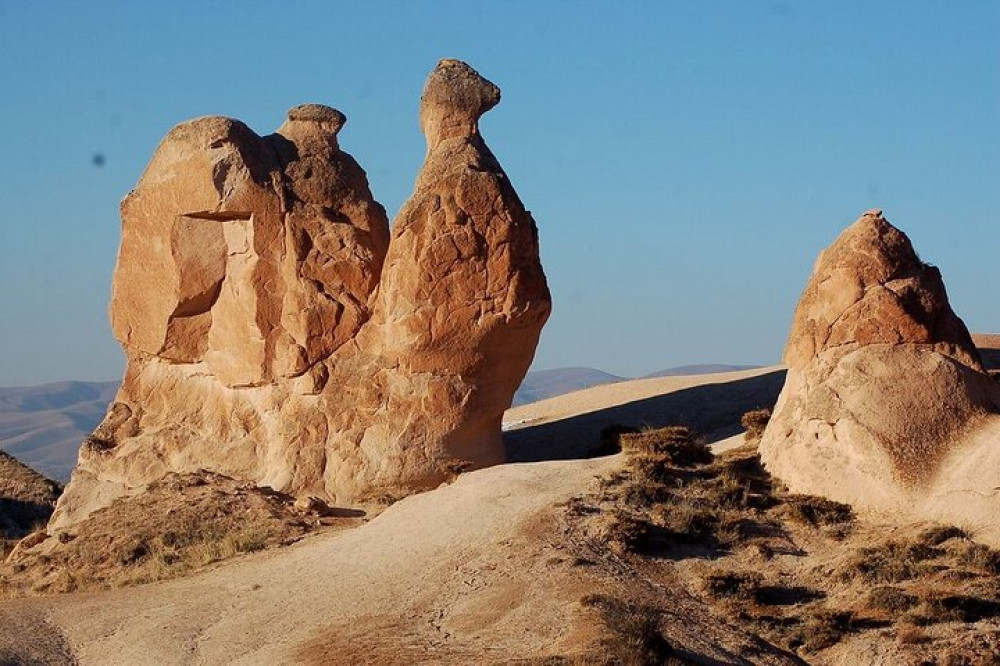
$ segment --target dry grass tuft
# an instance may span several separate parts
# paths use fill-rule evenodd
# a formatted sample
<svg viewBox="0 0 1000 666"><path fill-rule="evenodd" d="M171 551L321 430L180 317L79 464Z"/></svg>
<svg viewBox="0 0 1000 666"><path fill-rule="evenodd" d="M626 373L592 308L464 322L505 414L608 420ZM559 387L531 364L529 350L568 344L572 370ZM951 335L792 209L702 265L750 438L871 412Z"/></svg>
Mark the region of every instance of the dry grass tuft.
<svg viewBox="0 0 1000 666"><path fill-rule="evenodd" d="M93 588L108 588L140 584L175 577L236 555L292 543L311 530L338 520L295 505L295 498L208 472L189 474L172 474L153 484L141 495L121 498L66 531L39 540L32 546L19 550L0 570L0 580L7 596L35 593L58 593Z"/></svg>
<svg viewBox="0 0 1000 666"><path fill-rule="evenodd" d="M945 553L941 549L927 545L917 540L911 541L890 541L878 546L859 549L841 570L841 577L848 580L859 577L868 583L887 584L896 583L919 577L930 570L925 562L941 557Z"/></svg>
<svg viewBox="0 0 1000 666"><path fill-rule="evenodd" d="M605 635L601 642L602 646L612 661L603 662L631 666L648 666L678 664L682 663L677 657L674 650L661 633L659 628L662 612L655 607L633 603L602 595L591 595L580 601L586 606L594 607L599 611Z"/></svg>
<svg viewBox="0 0 1000 666"><path fill-rule="evenodd" d="M635 457L650 457L677 467L687 467L710 463L713 459L710 448L704 443L696 441L687 427L672 426L663 428L649 429L636 433L622 433L619 438L622 451L627 455Z"/></svg>
<svg viewBox="0 0 1000 666"><path fill-rule="evenodd" d="M897 615L909 610L919 603L918 598L894 586L880 586L872 589L865 602L865 607L870 610L892 615Z"/></svg>
<svg viewBox="0 0 1000 666"><path fill-rule="evenodd" d="M926 529L919 534L918 540L926 546L938 546L952 539L958 539L967 540L969 536L966 531L954 526L937 525Z"/></svg>
<svg viewBox="0 0 1000 666"><path fill-rule="evenodd" d="M759 409L746 412L741 418L741 425L745 430L744 439L749 442L761 438L772 415L771 409Z"/></svg>
<svg viewBox="0 0 1000 666"><path fill-rule="evenodd" d="M610 549L618 555L637 552L643 549L649 541L650 535L650 524L624 511L618 511L610 516L603 533L603 539Z"/></svg>

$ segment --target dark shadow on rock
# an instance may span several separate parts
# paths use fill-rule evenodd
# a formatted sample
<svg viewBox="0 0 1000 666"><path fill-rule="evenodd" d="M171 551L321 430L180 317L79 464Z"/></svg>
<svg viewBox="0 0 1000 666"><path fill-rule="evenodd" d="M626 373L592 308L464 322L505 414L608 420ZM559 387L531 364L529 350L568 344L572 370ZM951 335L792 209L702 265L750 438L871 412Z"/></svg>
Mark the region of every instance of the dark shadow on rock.
<svg viewBox="0 0 1000 666"><path fill-rule="evenodd" d="M535 462L547 460L562 460L594 457L599 451L601 430L613 425L662 427L673 425L686 426L706 437L710 443L743 432L739 421L745 412L760 408L772 408L785 381L785 370L777 370L760 376L726 382L693 387L551 422L504 432L503 436L509 462Z"/></svg>

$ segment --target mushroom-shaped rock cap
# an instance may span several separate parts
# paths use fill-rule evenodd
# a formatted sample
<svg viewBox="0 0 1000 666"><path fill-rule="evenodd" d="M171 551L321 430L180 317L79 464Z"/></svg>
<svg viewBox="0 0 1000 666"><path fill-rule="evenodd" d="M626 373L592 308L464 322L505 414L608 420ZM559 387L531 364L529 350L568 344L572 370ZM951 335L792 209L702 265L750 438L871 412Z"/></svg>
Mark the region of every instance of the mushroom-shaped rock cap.
<svg viewBox="0 0 1000 666"><path fill-rule="evenodd" d="M331 107L319 104L303 104L291 108L288 112L288 121L299 121L319 123L327 127L324 128L335 133L339 131L346 123L347 119L345 115L338 110Z"/></svg>
<svg viewBox="0 0 1000 666"><path fill-rule="evenodd" d="M421 122L423 131L431 145L445 139L478 134L477 120L486 112L495 106L500 100L500 89L467 64L456 59L442 59L428 77L421 99Z"/></svg>
<svg viewBox="0 0 1000 666"><path fill-rule="evenodd" d="M302 104L288 110L287 119L278 130L279 134L294 142L302 150L309 152L326 147L337 147L337 134L347 121L346 116L338 110L328 106L317 104Z"/></svg>

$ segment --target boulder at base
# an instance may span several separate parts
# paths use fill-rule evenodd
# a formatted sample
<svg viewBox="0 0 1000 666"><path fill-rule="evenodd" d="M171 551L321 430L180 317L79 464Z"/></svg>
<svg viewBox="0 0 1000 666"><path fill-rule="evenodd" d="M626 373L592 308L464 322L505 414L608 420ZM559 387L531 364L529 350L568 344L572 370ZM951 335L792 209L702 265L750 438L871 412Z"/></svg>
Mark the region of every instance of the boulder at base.
<svg viewBox="0 0 1000 666"><path fill-rule="evenodd" d="M766 468L796 492L820 495L872 512L935 520L970 528L982 539L1000 545L1000 386L986 374L969 332L951 308L939 270L920 261L906 235L886 221L880 211L868 211L820 255L796 311L785 353L789 373L759 448Z"/></svg>

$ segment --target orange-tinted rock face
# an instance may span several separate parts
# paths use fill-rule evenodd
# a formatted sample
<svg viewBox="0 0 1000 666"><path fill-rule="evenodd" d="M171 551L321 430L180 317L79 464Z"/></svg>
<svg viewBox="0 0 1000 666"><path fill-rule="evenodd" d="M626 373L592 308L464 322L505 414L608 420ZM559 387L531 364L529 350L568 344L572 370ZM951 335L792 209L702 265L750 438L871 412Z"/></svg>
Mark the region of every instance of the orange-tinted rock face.
<svg viewBox="0 0 1000 666"><path fill-rule="evenodd" d="M337 134L346 121L339 111L318 105L295 106L277 133L262 138L237 121L213 117L185 122L167 134L135 190L122 202L123 238L114 280L111 314L114 332L126 351L128 365L122 388L105 421L83 447L78 467L54 518L53 527L71 524L120 495L133 492L168 473L205 469L294 493L315 494L342 501L378 491L425 488L440 482L456 462L489 465L503 460L499 421L531 361L551 300L538 256L537 228L477 130L479 117L499 101L499 90L462 62L445 59L428 78L420 114L429 149L413 195L394 225L391 242L384 210L371 196L364 170L338 146Z"/></svg>
<svg viewBox="0 0 1000 666"><path fill-rule="evenodd" d="M940 273L937 268L920 262L907 236L883 219L880 211L870 211L864 215L818 257L812 277L799 302L785 354L785 362L792 368L805 367L818 355L836 348L880 344L927 344L977 370L983 370L977 352L965 326L950 308Z"/></svg>
<svg viewBox="0 0 1000 666"><path fill-rule="evenodd" d="M883 218L880 211L869 211L850 227L820 256L798 305L785 353L790 372L760 446L763 463L795 491L822 495L863 508L975 523L983 518L981 509L966 513L940 498L970 495L993 496L984 483L1000 485L1000 471L991 479L975 479L955 472L957 457L981 455L1000 446L1000 391L985 373L967 328L951 309L939 270L920 261L906 236ZM995 443L976 453L969 450L992 438L997 435Z"/></svg>

